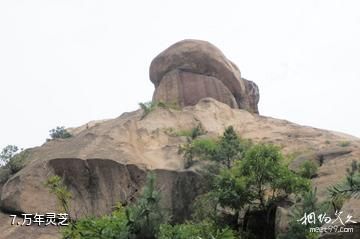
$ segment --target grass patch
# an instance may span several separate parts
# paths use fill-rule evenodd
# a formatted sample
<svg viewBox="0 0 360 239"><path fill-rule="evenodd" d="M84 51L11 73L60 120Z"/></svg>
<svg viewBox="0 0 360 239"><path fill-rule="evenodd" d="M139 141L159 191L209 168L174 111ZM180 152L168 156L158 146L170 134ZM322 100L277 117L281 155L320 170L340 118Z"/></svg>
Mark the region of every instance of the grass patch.
<svg viewBox="0 0 360 239"><path fill-rule="evenodd" d="M140 108L144 111L143 112L141 119L144 119L147 115L153 111L158 108L169 109L179 110L181 108L175 103L169 102L153 101L149 101L151 102L139 103Z"/></svg>
<svg viewBox="0 0 360 239"><path fill-rule="evenodd" d="M197 126L192 128L193 129L185 130L181 130L177 131L173 128L166 128L164 131L167 135L175 137L182 137L180 136L186 137L192 140L197 138L198 137L207 133L204 129L202 125L199 123Z"/></svg>
<svg viewBox="0 0 360 239"><path fill-rule="evenodd" d="M338 145L341 147L346 147L350 146L351 142L349 141L341 141L341 143L340 141Z"/></svg>

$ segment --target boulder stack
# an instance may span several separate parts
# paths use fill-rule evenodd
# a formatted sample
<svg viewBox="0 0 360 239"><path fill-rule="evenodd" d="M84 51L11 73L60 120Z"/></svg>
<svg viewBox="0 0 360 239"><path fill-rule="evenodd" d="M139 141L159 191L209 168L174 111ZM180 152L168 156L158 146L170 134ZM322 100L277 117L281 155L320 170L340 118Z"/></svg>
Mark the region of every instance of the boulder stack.
<svg viewBox="0 0 360 239"><path fill-rule="evenodd" d="M209 42L198 40L184 40L174 44L155 57L151 63L150 68L150 79L155 86L155 91L153 97L153 101L159 101L175 103L182 107L197 104L200 99L210 97L228 105L233 108L237 108L244 109L250 112L258 114L259 91L256 84L241 77L240 71L236 65L226 58L220 50Z"/></svg>

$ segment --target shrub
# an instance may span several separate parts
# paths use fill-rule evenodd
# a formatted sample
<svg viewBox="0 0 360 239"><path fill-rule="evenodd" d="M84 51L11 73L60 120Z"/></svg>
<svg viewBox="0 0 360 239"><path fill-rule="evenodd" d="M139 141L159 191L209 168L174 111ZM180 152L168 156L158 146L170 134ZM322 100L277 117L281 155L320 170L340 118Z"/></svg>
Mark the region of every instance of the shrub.
<svg viewBox="0 0 360 239"><path fill-rule="evenodd" d="M56 128L52 129L49 131L51 139L64 139L72 137L72 135L68 132L67 131L64 126L59 127L58 125Z"/></svg>
<svg viewBox="0 0 360 239"><path fill-rule="evenodd" d="M318 164L313 161L309 160L305 160L300 167L300 169L299 173L302 177L310 179L317 175L318 166L319 168Z"/></svg>
<svg viewBox="0 0 360 239"><path fill-rule="evenodd" d="M21 170L25 165L28 152L27 150L21 151L17 146L13 145L9 145L4 148L0 154L0 160L4 165L0 167L0 183L4 183L14 174Z"/></svg>
<svg viewBox="0 0 360 239"><path fill-rule="evenodd" d="M192 166L196 160L209 160L212 158L215 151L218 146L216 142L217 141L215 141L211 139L199 139L191 140L189 137L187 143L180 146L178 152L179 154L183 154L183 158L185 163L185 168L188 168Z"/></svg>
<svg viewBox="0 0 360 239"><path fill-rule="evenodd" d="M340 143L339 141L339 146L342 147L346 147L350 146L351 142L349 141L341 141Z"/></svg>
<svg viewBox="0 0 360 239"><path fill-rule="evenodd" d="M28 150L25 150L13 156L9 161L7 165L10 169L11 170L11 174L14 174L21 170L25 165L26 164L26 160L28 156Z"/></svg>
<svg viewBox="0 0 360 239"><path fill-rule="evenodd" d="M62 232L63 238L80 239L106 239L110 238L123 239L129 239L129 231L127 225L128 222L126 218L125 208L119 205L112 214L108 216L104 216L97 218L91 217L79 220L73 225L66 227Z"/></svg>
<svg viewBox="0 0 360 239"><path fill-rule="evenodd" d="M193 212L191 216L193 220L193 221L198 222L209 220L214 222L217 221L217 207L219 203L219 202L216 196L213 192L209 192L198 196L195 200L192 206L192 210Z"/></svg>
<svg viewBox="0 0 360 239"><path fill-rule="evenodd" d="M202 135L206 134L206 132L203 128L201 124L198 124L198 125L190 130L183 130L176 132L175 133L176 136L185 136L193 140Z"/></svg>
<svg viewBox="0 0 360 239"><path fill-rule="evenodd" d="M175 103L168 102L164 102L158 101L160 102L154 101L149 101L151 102L139 103L140 108L144 111L143 112L141 119L144 119L150 112L154 111L158 107L166 109L173 109L178 110L179 108L179 106Z"/></svg>
<svg viewBox="0 0 360 239"><path fill-rule="evenodd" d="M161 225L159 234L158 238L161 239L199 239L197 238L206 239L233 239L237 238L235 232L228 228L219 229L217 226L210 222L204 221L198 223L189 222L182 224L178 224L173 226L168 224Z"/></svg>

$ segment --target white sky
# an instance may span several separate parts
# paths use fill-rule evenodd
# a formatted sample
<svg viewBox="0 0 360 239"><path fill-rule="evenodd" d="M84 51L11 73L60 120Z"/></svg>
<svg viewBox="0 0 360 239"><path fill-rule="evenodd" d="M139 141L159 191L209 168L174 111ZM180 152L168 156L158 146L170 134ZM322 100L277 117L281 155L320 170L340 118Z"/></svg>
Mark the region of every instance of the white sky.
<svg viewBox="0 0 360 239"><path fill-rule="evenodd" d="M323 0L293 1L289 0L279 1L202 1L196 0L168 1L130 1L30 0L0 0L0 149L10 143L25 147L41 145L48 136L48 131L56 126L78 126L91 120L117 117L124 112L138 109L138 103L151 100L154 88L148 77L148 68L152 59L165 48L177 41L188 38L207 40L219 47L225 55L239 66L243 77L256 82L260 88L260 114L316 127L340 131L360 136L360 30L360 1Z"/></svg>

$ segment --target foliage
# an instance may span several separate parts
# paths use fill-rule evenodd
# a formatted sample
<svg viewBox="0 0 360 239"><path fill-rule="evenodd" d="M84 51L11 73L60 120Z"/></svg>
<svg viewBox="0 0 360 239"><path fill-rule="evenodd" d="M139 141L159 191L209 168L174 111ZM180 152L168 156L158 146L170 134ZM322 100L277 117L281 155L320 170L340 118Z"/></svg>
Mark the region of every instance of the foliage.
<svg viewBox="0 0 360 239"><path fill-rule="evenodd" d="M51 139L64 139L72 137L72 135L66 130L64 126L59 127L58 125L56 128L52 129L49 131Z"/></svg>
<svg viewBox="0 0 360 239"><path fill-rule="evenodd" d="M188 168L193 165L196 160L204 160L212 158L214 154L217 150L218 145L217 144L214 140L210 139L199 139L191 140L189 137L187 143L180 146L178 152L179 154L183 154L183 158L185 162L185 168Z"/></svg>
<svg viewBox="0 0 360 239"><path fill-rule="evenodd" d="M210 222L206 221L204 221L197 223L189 222L182 224L178 224L173 226L169 224L165 224L161 225L159 234L158 238L161 239L200 239L198 238L205 239L233 239L237 238L235 232L228 228L219 229L217 226Z"/></svg>
<svg viewBox="0 0 360 239"><path fill-rule="evenodd" d="M0 167L0 183L6 182L11 176L21 170L25 165L26 159L28 155L28 151L27 150L21 151L17 146L13 145L9 145L4 148L0 154L0 160L4 165Z"/></svg>
<svg viewBox="0 0 360 239"><path fill-rule="evenodd" d="M217 197L220 207L227 207L236 210L237 214L245 205L252 203L251 202L254 198L253 194L249 189L248 191L249 182L247 178L243 176L239 169L240 168L235 167L230 170L226 169L222 170L220 174L216 177L215 182L213 188L213 194Z"/></svg>
<svg viewBox="0 0 360 239"><path fill-rule="evenodd" d="M179 106L175 103L168 102L154 101L148 101L150 102L140 103L139 104L140 108L144 111L143 112L141 119L144 119L146 116L157 108L169 109L173 109L178 110L179 108Z"/></svg>
<svg viewBox="0 0 360 239"><path fill-rule="evenodd" d="M209 220L215 222L217 219L217 206L219 202L216 196L213 192L209 192L198 196L193 204L192 209L193 213L192 214L192 220L196 222L200 222L202 221Z"/></svg>
<svg viewBox="0 0 360 239"><path fill-rule="evenodd" d="M12 157L17 153L18 153L19 149L16 145L7 145L7 146L3 148L0 154L0 162L3 164L7 164Z"/></svg>
<svg viewBox="0 0 360 239"><path fill-rule="evenodd" d="M59 210L63 212L68 214L70 217L70 210L69 212L70 206L70 202L69 202L72 196L70 192L64 184L62 178L56 175L54 176L49 177L45 184L45 186L49 189L50 193L54 194L56 197L58 201L59 206Z"/></svg>
<svg viewBox="0 0 360 239"><path fill-rule="evenodd" d="M318 164L313 161L309 160L305 160L300 167L300 169L299 173L302 177L310 179L314 177L316 174L319 166L318 165Z"/></svg>
<svg viewBox="0 0 360 239"><path fill-rule="evenodd" d="M346 147L350 146L351 142L349 141L341 141L340 143L339 141L339 146L342 147Z"/></svg>
<svg viewBox="0 0 360 239"><path fill-rule="evenodd" d="M288 195L292 193L299 193L308 190L310 182L298 176L287 168L287 166L282 163L283 157L280 151L276 146L263 144L258 144L250 148L246 153L245 157L240 163L238 167L241 175L246 178L247 189L251 192L254 199L259 200L259 209L266 209L270 202L275 201L280 198ZM270 192L271 196L267 196L265 192Z"/></svg>
<svg viewBox="0 0 360 239"><path fill-rule="evenodd" d="M208 160L216 162L225 167L230 168L235 160L241 159L245 151L251 146L251 142L247 140L242 140L236 133L233 127L229 126L230 127L226 128L222 136L218 140L206 139L196 139L188 138L188 142L184 145L180 146L179 153L182 154L185 161L186 168L191 166L195 160Z"/></svg>
<svg viewBox="0 0 360 239"><path fill-rule="evenodd" d="M211 159L218 162L222 164L228 168L230 168L235 160L241 159L245 151L248 147L250 144L250 142L242 142L232 126L228 126L225 130L222 137L220 138L219 142L219 146L215 152L215 153Z"/></svg>
<svg viewBox="0 0 360 239"><path fill-rule="evenodd" d="M289 231L285 234L280 236L280 239L312 239L320 237L318 233L310 232L309 227L320 227L322 223L318 220L316 220L315 224L302 224L300 220L304 217L305 214L309 214L313 212L317 215L323 214L329 211L329 203L325 202L321 203L318 202L316 194L317 192L316 188L304 193L302 196L302 200L297 204L293 210L293 215L291 220L289 224Z"/></svg>
<svg viewBox="0 0 360 239"><path fill-rule="evenodd" d="M111 238L116 239L153 239L159 232L161 224L167 223L168 218L166 214L159 204L160 198L160 194L155 189L155 178L153 174L149 174L148 177L147 182L142 194L136 203L125 208L120 205L117 206L114 212L110 215L103 216L99 218L92 217L80 219L73 223L63 231L63 238L80 239L94 239L98 238L103 239ZM59 200L63 202L68 200L69 198L65 199L63 194L65 190L60 177L54 176L49 179L47 183L48 186L51 190L51 192L56 194ZM69 204L65 203L68 209Z"/></svg>
<svg viewBox="0 0 360 239"><path fill-rule="evenodd" d="M332 199L335 200L339 200L339 198L341 198L345 199L349 197L351 197L360 198L360 164L359 164L355 161L353 161L350 168L347 169L347 174L345 180L342 182L329 188L328 190Z"/></svg>
<svg viewBox="0 0 360 239"><path fill-rule="evenodd" d="M185 149L184 157L188 152L192 158L209 160L216 163L208 165L217 167L208 167L212 170L206 174L211 178L210 191L197 199L194 204L194 209L193 219L197 222L207 219L218 225L223 223L219 210L225 212L230 216L224 224L231 225L236 221L241 210L247 209L265 211L265 215L269 215L274 206L278 202L292 194L298 195L309 190L310 186L310 181L290 171L284 162L284 158L278 147L267 144L258 144L252 145L251 142L242 140L236 135L232 127L229 127L218 141L211 141L211 145L206 141L192 141L190 149ZM269 218L266 222L270 223Z"/></svg>
<svg viewBox="0 0 360 239"><path fill-rule="evenodd" d="M176 136L185 136L193 140L202 135L206 134L206 132L203 128L201 124L198 124L198 125L190 130L183 130L176 132L175 133Z"/></svg>
<svg viewBox="0 0 360 239"><path fill-rule="evenodd" d="M11 170L11 174L14 174L21 170L25 165L26 164L26 160L28 156L28 150L24 150L14 155L9 161L7 165L10 169Z"/></svg>
<svg viewBox="0 0 360 239"><path fill-rule="evenodd" d="M144 239L149 238L153 238L159 232L160 224L164 223L168 220L167 216L164 211L160 206L160 196L159 192L155 190L155 178L153 174L149 174L148 177L147 184L145 187L142 195L134 205L127 208L126 213L128 224L129 232L134 235L136 235L136 238L142 238Z"/></svg>
<svg viewBox="0 0 360 239"><path fill-rule="evenodd" d="M129 239L129 231L127 225L128 222L126 218L125 208L119 205L114 212L110 215L103 216L99 218L85 218L77 221L76 224L66 227L62 232L63 238L76 239L106 239L110 238L123 239Z"/></svg>

